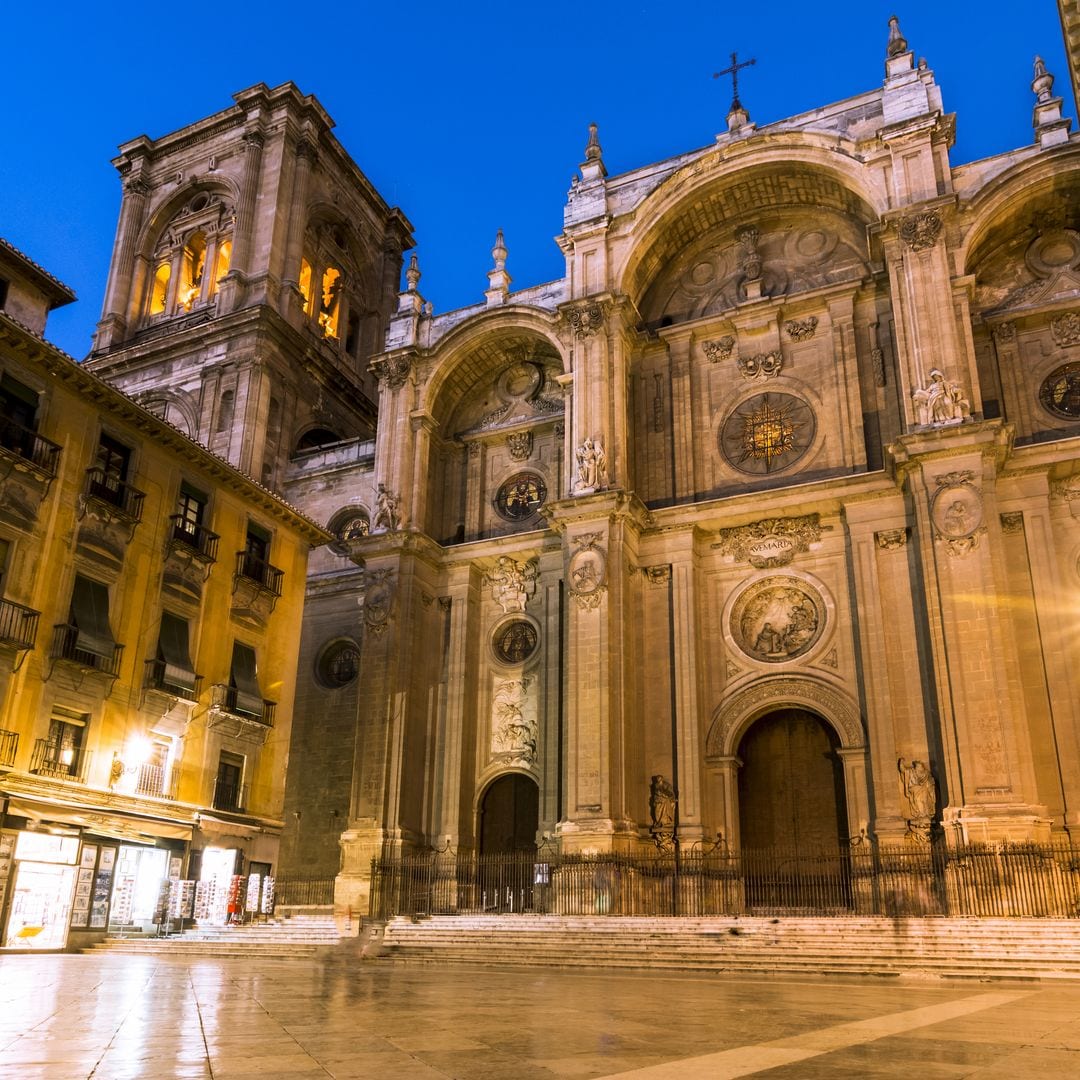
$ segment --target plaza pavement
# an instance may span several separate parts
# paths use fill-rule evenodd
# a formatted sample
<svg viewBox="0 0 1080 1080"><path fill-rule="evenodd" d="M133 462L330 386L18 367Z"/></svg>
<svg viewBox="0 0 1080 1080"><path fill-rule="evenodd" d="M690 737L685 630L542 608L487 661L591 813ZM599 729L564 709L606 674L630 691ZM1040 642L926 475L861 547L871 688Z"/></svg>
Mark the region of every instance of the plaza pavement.
<svg viewBox="0 0 1080 1080"><path fill-rule="evenodd" d="M1009 1080L1080 1076L1080 983L803 979L715 975L386 966L338 961L169 959L118 955L0 955L0 1078L15 1080L110 1080L186 1078L425 1080L593 1080L711 1080L758 1075L779 1080L886 1077Z"/></svg>

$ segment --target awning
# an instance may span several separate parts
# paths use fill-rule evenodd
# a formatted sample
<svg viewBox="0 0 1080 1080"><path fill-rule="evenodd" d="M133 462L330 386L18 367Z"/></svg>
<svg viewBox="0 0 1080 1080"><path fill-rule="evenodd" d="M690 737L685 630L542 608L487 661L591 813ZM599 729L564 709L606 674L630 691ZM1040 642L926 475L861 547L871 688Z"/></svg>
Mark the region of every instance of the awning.
<svg viewBox="0 0 1080 1080"><path fill-rule="evenodd" d="M77 574L75 578L71 606L71 618L77 629L76 649L111 660L115 651L115 643L109 623L109 599L107 587L101 583Z"/></svg>
<svg viewBox="0 0 1080 1080"><path fill-rule="evenodd" d="M263 699L257 680L256 657L253 649L239 642L235 642L233 650L231 680L236 692L236 702L235 706L237 714L262 717L264 710Z"/></svg>
<svg viewBox="0 0 1080 1080"><path fill-rule="evenodd" d="M32 820L79 826L87 831L143 843L152 842L158 838L181 840L191 840L192 824L123 814L97 807L80 807L58 804L49 800L19 795L8 797L7 814Z"/></svg>
<svg viewBox="0 0 1080 1080"><path fill-rule="evenodd" d="M164 684L179 687L194 692L196 677L190 655L188 622L184 619L163 611L160 625L158 647L160 656L164 663Z"/></svg>

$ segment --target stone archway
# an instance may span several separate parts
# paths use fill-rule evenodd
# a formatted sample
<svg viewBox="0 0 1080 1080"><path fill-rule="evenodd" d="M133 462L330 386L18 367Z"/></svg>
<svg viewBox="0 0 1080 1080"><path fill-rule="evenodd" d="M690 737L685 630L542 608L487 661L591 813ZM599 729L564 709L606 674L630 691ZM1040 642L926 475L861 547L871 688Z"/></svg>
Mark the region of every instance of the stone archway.
<svg viewBox="0 0 1080 1080"><path fill-rule="evenodd" d="M836 852L847 840L846 804L843 763L838 754L839 739L834 730L811 711L799 708L781 708L766 713L751 724L740 740L737 755L742 764L738 774L738 800L741 844L744 848L789 850L807 854Z"/></svg>
<svg viewBox="0 0 1080 1080"><path fill-rule="evenodd" d="M535 850L539 816L539 789L534 780L520 773L506 773L494 780L484 792L479 805L478 835L481 855L492 855Z"/></svg>

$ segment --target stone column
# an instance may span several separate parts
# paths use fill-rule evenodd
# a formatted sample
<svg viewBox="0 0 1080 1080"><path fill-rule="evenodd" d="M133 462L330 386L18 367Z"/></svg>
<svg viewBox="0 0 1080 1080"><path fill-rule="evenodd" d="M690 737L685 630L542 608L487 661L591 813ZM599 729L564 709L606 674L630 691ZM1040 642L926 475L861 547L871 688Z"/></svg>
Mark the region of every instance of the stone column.
<svg viewBox="0 0 1080 1080"><path fill-rule="evenodd" d="M150 185L137 174L125 181L114 247L114 258L104 304L104 315L98 327L95 349L102 350L123 339L129 326L138 318L142 301L141 290L133 288L133 274L138 246L144 224Z"/></svg>
<svg viewBox="0 0 1080 1080"><path fill-rule="evenodd" d="M220 291L220 301L223 313L234 310L242 300L241 288L252 269L250 265L256 223L255 212L258 191L261 179L261 161L265 138L261 131L252 128L243 135L242 140L245 157L235 221L233 250L230 270L223 280Z"/></svg>
<svg viewBox="0 0 1080 1080"><path fill-rule="evenodd" d="M715 768L721 784L722 812L721 831L725 840L731 848L737 850L741 844L738 791L738 772L743 763L736 755L717 758Z"/></svg>
<svg viewBox="0 0 1080 1080"><path fill-rule="evenodd" d="M671 412L673 419L672 446L674 458L674 477L676 502L692 499L696 489L695 464L695 431L694 416L696 412L691 384L691 343L689 335L681 334L667 339L670 359Z"/></svg>
<svg viewBox="0 0 1080 1080"><path fill-rule="evenodd" d="M283 270L283 289L297 291L307 223L307 202L311 173L317 159L317 150L313 141L306 137L302 137L296 142L292 189L289 207L289 218ZM288 302L283 300L283 307Z"/></svg>
<svg viewBox="0 0 1080 1080"><path fill-rule="evenodd" d="M479 441L472 441L466 444L465 452L467 456L465 503L465 540L473 540L479 538L481 533L484 502L483 478L485 469L486 449L485 444Z"/></svg>
<svg viewBox="0 0 1080 1080"><path fill-rule="evenodd" d="M671 589L674 666L671 676L674 686L679 774L678 796L680 841L685 847L702 836L702 756L698 664L698 643L702 640L697 611L696 564L693 531L678 535L678 540L686 542L684 550L673 556L671 568Z"/></svg>

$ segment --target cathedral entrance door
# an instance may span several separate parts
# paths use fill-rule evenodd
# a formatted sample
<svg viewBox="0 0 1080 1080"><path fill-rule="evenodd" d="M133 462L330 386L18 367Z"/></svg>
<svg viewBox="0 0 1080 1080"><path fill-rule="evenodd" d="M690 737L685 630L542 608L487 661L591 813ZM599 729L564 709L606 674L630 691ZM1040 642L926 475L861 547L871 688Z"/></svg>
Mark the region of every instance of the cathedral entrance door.
<svg viewBox="0 0 1080 1080"><path fill-rule="evenodd" d="M514 912L532 908L533 863L539 815L539 791L536 783L526 776L514 773L501 776L492 783L484 794L480 808L480 888L484 910Z"/></svg>
<svg viewBox="0 0 1080 1080"><path fill-rule="evenodd" d="M743 764L739 774L740 831L749 903L755 907L819 909L848 906L849 898L847 866L846 807L842 763L837 752L840 743L834 731L814 713L792 707L771 712L754 723L741 740L737 753Z"/></svg>

